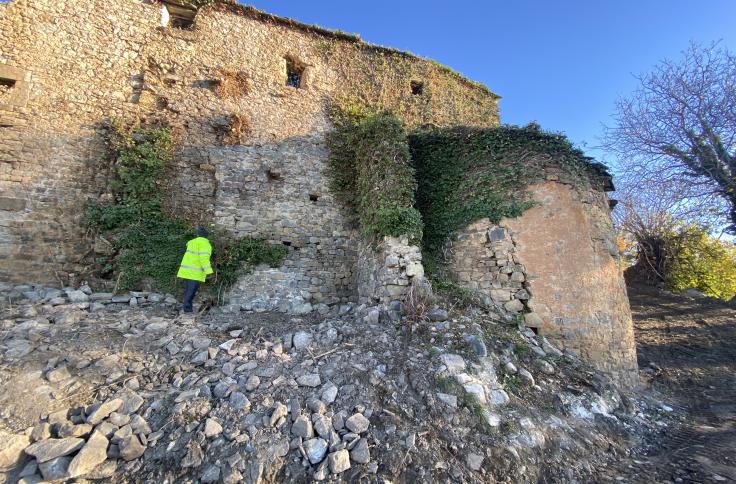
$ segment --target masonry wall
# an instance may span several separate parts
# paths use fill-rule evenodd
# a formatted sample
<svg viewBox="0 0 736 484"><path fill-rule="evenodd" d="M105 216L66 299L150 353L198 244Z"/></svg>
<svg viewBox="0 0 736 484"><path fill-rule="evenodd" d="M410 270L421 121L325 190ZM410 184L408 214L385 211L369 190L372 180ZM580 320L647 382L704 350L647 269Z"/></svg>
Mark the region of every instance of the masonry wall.
<svg viewBox="0 0 736 484"><path fill-rule="evenodd" d="M529 191L536 205L517 218L502 220L497 226L484 219L459 232L451 245L450 271L461 285L488 295L490 304L495 304L514 314L523 311L526 323L558 345L575 353L626 386L634 386L638 379L634 333L624 279L621 271L606 194L600 191L574 188L570 185L550 180L529 187Z"/></svg>
<svg viewBox="0 0 736 484"><path fill-rule="evenodd" d="M111 118L133 121L163 120L175 128L178 148L167 184L167 210L194 223L212 220L235 236L261 236L291 248L284 269L254 273L251 280L302 296L306 301L331 303L356 298L357 237L351 220L328 192L323 170L327 156L324 139L331 126L328 115L331 99L353 96L394 109L409 124L494 126L498 123L496 95L428 61L338 37L233 5L222 4L199 13L193 32L162 26L161 3L134 0L16 0L0 10L0 67L18 79L12 103L0 104L0 280L72 283L84 278L91 242L86 239L82 213L87 201L109 198L105 190L111 171L103 127ZM300 89L286 85L286 57L303 69ZM240 285L241 296L256 291L246 279ZM411 82L421 83L421 93L412 92Z"/></svg>

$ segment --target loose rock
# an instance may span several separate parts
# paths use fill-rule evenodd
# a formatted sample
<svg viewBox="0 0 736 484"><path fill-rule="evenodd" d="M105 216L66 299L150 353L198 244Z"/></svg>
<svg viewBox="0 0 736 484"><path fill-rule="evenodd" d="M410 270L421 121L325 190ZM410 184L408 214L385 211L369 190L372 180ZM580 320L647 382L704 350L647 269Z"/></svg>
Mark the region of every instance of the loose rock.
<svg viewBox="0 0 736 484"><path fill-rule="evenodd" d="M298 331L293 335L292 343L295 349L300 350L309 347L312 342L313 338L312 334L308 332L304 331Z"/></svg>
<svg viewBox="0 0 736 484"><path fill-rule="evenodd" d="M211 438L219 435L223 431L223 427L216 421L210 418L208 418L205 423L204 431L206 438Z"/></svg>
<svg viewBox="0 0 736 484"><path fill-rule="evenodd" d="M142 455L145 451L145 446L141 444L141 443L137 435L130 435L122 440L119 444L119 449L120 455L124 460L129 461L136 459Z"/></svg>
<svg viewBox="0 0 736 484"><path fill-rule="evenodd" d="M109 443L107 438L99 432L94 432L81 450L71 461L68 468L69 477L75 477L84 475L91 471L100 464L106 460L107 456L107 448Z"/></svg>
<svg viewBox="0 0 736 484"><path fill-rule="evenodd" d="M32 444L25 449L25 453L34 457L41 463L70 454L78 450L84 445L85 441L80 438L71 437L60 439L50 439Z"/></svg>
<svg viewBox="0 0 736 484"><path fill-rule="evenodd" d="M338 474L344 472L350 468L350 455L346 449L343 449L332 453L328 456L328 460L330 471L334 474Z"/></svg>
<svg viewBox="0 0 736 484"><path fill-rule="evenodd" d="M315 387L320 386L321 382L319 374L307 374L301 376L297 378L297 383L301 386Z"/></svg>
<svg viewBox="0 0 736 484"><path fill-rule="evenodd" d="M469 453L466 458L466 462L469 468L475 471L481 470L480 469L484 460L484 456L473 453Z"/></svg>
<svg viewBox="0 0 736 484"><path fill-rule="evenodd" d="M117 398L103 403L87 417L87 423L91 425L96 425L109 416L113 412L117 410L121 407L123 403L122 399Z"/></svg>
<svg viewBox="0 0 736 484"><path fill-rule="evenodd" d="M304 449L310 463L314 465L322 461L326 455L328 444L324 439L320 438L314 438L304 442Z"/></svg>
<svg viewBox="0 0 736 484"><path fill-rule="evenodd" d="M62 456L43 462L39 462L39 469L45 481L52 481L69 478L68 468L72 458L66 456Z"/></svg>
<svg viewBox="0 0 736 484"><path fill-rule="evenodd" d="M346 420L345 424L348 429L355 433L359 434L368 430L370 422L365 416L359 413L356 413Z"/></svg>
<svg viewBox="0 0 736 484"><path fill-rule="evenodd" d="M312 425L309 419L305 416L299 416L294 422L290 431L295 435L302 438L312 438L314 434Z"/></svg>
<svg viewBox="0 0 736 484"><path fill-rule="evenodd" d="M370 452L367 439L362 437L355 446L350 452L350 458L355 462L361 464L367 464L370 460Z"/></svg>
<svg viewBox="0 0 736 484"><path fill-rule="evenodd" d="M288 412L288 408L283 403L277 402L271 415L269 424L273 428L280 420L285 418Z"/></svg>
<svg viewBox="0 0 736 484"><path fill-rule="evenodd" d="M24 434L13 434L0 430L0 472L8 470L20 462L23 458L23 450L27 447L30 442L29 438Z"/></svg>

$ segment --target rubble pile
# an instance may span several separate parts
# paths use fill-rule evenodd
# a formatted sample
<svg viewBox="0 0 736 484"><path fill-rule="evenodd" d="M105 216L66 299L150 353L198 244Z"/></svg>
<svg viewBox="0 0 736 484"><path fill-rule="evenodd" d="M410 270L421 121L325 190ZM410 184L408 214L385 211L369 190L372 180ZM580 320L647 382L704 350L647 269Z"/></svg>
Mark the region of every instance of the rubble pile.
<svg viewBox="0 0 736 484"><path fill-rule="evenodd" d="M532 482L542 477L580 480L610 459L627 453L633 437L652 424L642 403L625 397L604 377L526 328L518 327L487 311L431 309L422 324L385 324L377 307L331 307L324 316L316 311L298 318L279 313L215 309L197 318L179 316L174 297L149 293L101 296L85 288L64 290L18 286L3 288L0 384L9 390L0 397L0 472L5 472L5 482L30 483L77 478L123 482L269 482L327 480L427 480Z"/></svg>

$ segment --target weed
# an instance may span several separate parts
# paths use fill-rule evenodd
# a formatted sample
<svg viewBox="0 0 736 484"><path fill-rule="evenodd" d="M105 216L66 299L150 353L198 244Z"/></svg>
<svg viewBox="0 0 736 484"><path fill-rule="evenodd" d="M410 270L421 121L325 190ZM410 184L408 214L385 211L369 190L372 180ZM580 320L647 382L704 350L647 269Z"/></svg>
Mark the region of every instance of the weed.
<svg viewBox="0 0 736 484"><path fill-rule="evenodd" d="M442 260L442 250L450 236L457 230L483 218L489 218L492 223L498 223L503 217L516 218L533 205L524 188L543 178L546 167L551 166L562 171L566 180L581 184L589 183L589 173L592 166L581 150L576 148L562 135L543 131L535 123L524 127L508 126L482 129L474 128L438 129L414 132L409 137L409 144L418 179L417 204L425 223L423 245L430 259Z"/></svg>
<svg viewBox="0 0 736 484"><path fill-rule="evenodd" d="M523 385L523 381L521 379L518 375L504 374L502 384L505 390L510 393L517 394L520 389Z"/></svg>
<svg viewBox="0 0 736 484"><path fill-rule="evenodd" d="M415 278L409 287L404 300L404 312L409 323L418 328L422 328L425 332L427 328L423 323L429 322L428 314L429 308L432 302L432 288L428 285L422 284Z"/></svg>
<svg viewBox="0 0 736 484"><path fill-rule="evenodd" d="M567 365L571 363L570 359L564 355L557 355L548 353L544 358L545 360L558 366L563 365Z"/></svg>
<svg viewBox="0 0 736 484"><path fill-rule="evenodd" d="M520 426L518 422L512 419L508 419L503 421L502 421L500 426L503 433L511 433L520 430Z"/></svg>
<svg viewBox="0 0 736 484"><path fill-rule="evenodd" d="M475 299L473 291L466 288L461 287L455 283L446 279L441 279L436 277L432 279L432 287L438 294L448 299L453 304L461 308L465 308L472 305Z"/></svg>
<svg viewBox="0 0 736 484"><path fill-rule="evenodd" d="M437 387L440 391L440 392L452 395L459 395L463 392L459 384L454 378L443 375L437 375L436 380Z"/></svg>
<svg viewBox="0 0 736 484"><path fill-rule="evenodd" d="M407 235L413 243L418 243L422 236L422 222L420 213L414 207L416 184L414 169L410 161L409 147L401 121L389 111L374 110L354 100L344 100L333 105L332 117L336 127L335 131L328 135L328 145L330 152L327 172L331 189L338 199L353 209L366 239L374 242L385 236Z"/></svg>
<svg viewBox="0 0 736 484"><path fill-rule="evenodd" d="M482 428L487 432L490 432L494 430L487 421L486 414L489 411L476 394L465 392L464 404L469 410L471 414Z"/></svg>
<svg viewBox="0 0 736 484"><path fill-rule="evenodd" d="M524 316L521 314L515 314L508 322L508 326L518 327L519 325L523 325L524 321Z"/></svg>
<svg viewBox="0 0 736 484"><path fill-rule="evenodd" d="M514 347L514 352L517 356L517 357L521 358L529 356L532 354L532 350L526 344L518 342L515 342Z"/></svg>

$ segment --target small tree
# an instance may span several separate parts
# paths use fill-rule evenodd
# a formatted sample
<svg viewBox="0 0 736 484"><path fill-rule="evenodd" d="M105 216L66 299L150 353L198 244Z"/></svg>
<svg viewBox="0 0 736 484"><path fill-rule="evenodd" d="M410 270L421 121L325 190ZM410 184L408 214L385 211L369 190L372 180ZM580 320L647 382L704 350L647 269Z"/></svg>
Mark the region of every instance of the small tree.
<svg viewBox="0 0 736 484"><path fill-rule="evenodd" d="M604 147L619 156L619 181L632 186L662 184L679 185L680 202L703 211L707 211L729 220L731 233L736 231L736 56L716 43L706 48L692 43L679 62L664 60L652 73L638 76L639 87L632 95L617 101L614 126L606 128Z"/></svg>
<svg viewBox="0 0 736 484"><path fill-rule="evenodd" d="M736 291L736 249L732 243L723 241L710 235L705 222L709 218L697 212L697 206L677 201L683 196L677 190L677 186L658 185L642 186L628 189L625 193L618 193L622 201L614 212L614 218L621 235L620 247L625 255L632 256L635 262L626 270L629 277L652 284L661 284L672 290L678 291L689 288L695 288L710 296L725 299L731 299Z"/></svg>
<svg viewBox="0 0 736 484"><path fill-rule="evenodd" d="M736 249L733 243L719 240L709 235L706 230L695 226L683 226L673 236L672 258L665 282L668 288L679 291L689 288L695 288L709 296L727 300L732 299L736 293Z"/></svg>

